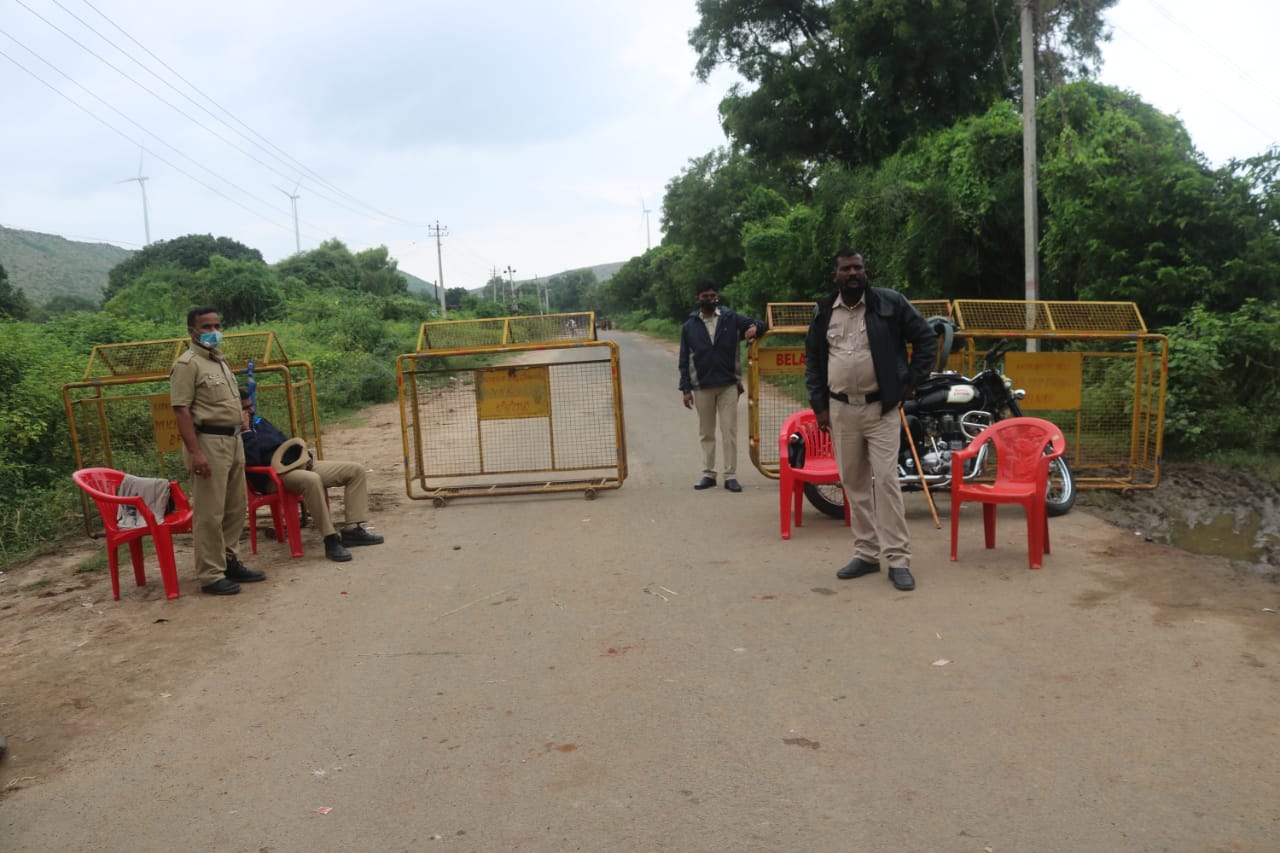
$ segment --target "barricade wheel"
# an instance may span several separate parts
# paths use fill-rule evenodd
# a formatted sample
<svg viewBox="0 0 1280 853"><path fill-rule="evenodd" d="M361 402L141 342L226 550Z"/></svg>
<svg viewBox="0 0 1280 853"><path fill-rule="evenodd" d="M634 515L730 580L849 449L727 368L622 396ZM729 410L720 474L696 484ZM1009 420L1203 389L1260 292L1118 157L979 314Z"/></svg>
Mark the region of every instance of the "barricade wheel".
<svg viewBox="0 0 1280 853"><path fill-rule="evenodd" d="M596 497L596 490L592 488L589 488L584 491L584 497L588 500L594 500Z"/></svg>
<svg viewBox="0 0 1280 853"><path fill-rule="evenodd" d="M446 504L446 499L442 497L434 497L433 500L433 506L437 508L443 508Z"/></svg>

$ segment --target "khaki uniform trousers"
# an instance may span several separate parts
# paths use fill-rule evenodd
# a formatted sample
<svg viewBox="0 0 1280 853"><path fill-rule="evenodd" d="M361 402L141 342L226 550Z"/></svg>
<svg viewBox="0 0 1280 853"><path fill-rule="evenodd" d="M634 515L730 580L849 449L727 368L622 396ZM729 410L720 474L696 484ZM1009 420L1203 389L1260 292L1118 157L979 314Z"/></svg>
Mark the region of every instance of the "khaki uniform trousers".
<svg viewBox="0 0 1280 853"><path fill-rule="evenodd" d="M851 527L855 542L854 556L869 562L884 563L893 568L910 568L909 534L901 489L898 480L897 462L900 443L900 420L896 407L882 414L882 404L855 402L847 404L832 399L830 406L831 437L844 491L850 504Z"/></svg>
<svg viewBox="0 0 1280 853"><path fill-rule="evenodd" d="M288 490L302 495L308 512L315 518L323 537L337 532L331 517L326 500L326 487L344 486L345 524L349 526L368 520L368 507L366 470L363 465L356 462L316 460L311 470L299 468L282 475L280 480Z"/></svg>
<svg viewBox="0 0 1280 853"><path fill-rule="evenodd" d="M197 439L209 462L211 474L208 478L192 475L193 546L197 577L201 585L212 583L224 577L228 557L238 559L238 543L247 520L247 498L244 474L244 453L243 444L238 434L223 436L197 432ZM190 460L184 448L184 459L190 472Z"/></svg>
<svg viewBox="0 0 1280 853"><path fill-rule="evenodd" d="M723 472L726 479L733 479L736 475L737 445L737 406L739 394L735 384L715 388L693 390L694 404L699 420L699 436L703 459L703 475L714 479L716 475L716 427L719 422L723 454Z"/></svg>

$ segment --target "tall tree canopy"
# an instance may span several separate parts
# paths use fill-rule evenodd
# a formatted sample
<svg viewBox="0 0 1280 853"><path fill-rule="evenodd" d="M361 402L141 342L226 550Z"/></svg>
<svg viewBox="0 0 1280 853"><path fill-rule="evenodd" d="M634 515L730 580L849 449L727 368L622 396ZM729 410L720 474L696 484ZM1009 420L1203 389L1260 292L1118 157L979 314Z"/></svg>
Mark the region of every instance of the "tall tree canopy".
<svg viewBox="0 0 1280 853"><path fill-rule="evenodd" d="M1019 2L1002 0L698 0L700 22L689 38L698 55L697 73L703 81L721 64L734 68L747 82L733 87L720 104L724 131L738 144L773 162L834 160L848 164L872 163L890 154L915 135L949 126L962 117L984 112L995 100L1010 98L1020 92ZM1040 0L1036 3L1038 46L1042 67L1060 80L1084 74L1099 55L1099 43L1105 39L1103 15L1117 0Z"/></svg>
<svg viewBox="0 0 1280 853"><path fill-rule="evenodd" d="M194 272L209 267L211 257L218 256L233 261L244 260L265 263L259 251L230 238L192 234L166 241L158 241L151 244L110 270L103 299L104 304L150 268L160 266L171 266Z"/></svg>

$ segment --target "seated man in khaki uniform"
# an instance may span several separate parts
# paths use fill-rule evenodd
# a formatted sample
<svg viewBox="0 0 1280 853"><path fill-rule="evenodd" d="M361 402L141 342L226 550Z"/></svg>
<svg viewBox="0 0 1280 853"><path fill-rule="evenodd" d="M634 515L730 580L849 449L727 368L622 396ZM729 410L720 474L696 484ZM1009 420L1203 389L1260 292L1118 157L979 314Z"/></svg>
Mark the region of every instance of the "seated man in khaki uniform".
<svg viewBox="0 0 1280 853"><path fill-rule="evenodd" d="M362 464L342 461L315 460L309 456L306 465L280 475L281 481L288 490L302 495L308 511L315 518L324 538L326 558L339 562L352 560L348 547L382 544L384 537L367 532L361 525L368 517L366 470ZM247 466L269 466L277 448L289 439L267 419L256 416L252 399L245 389L239 391L242 416L241 434ZM325 496L325 487L344 486L344 497L346 526L340 533L332 522ZM250 483L261 492L270 489L270 479L260 474L248 473Z"/></svg>

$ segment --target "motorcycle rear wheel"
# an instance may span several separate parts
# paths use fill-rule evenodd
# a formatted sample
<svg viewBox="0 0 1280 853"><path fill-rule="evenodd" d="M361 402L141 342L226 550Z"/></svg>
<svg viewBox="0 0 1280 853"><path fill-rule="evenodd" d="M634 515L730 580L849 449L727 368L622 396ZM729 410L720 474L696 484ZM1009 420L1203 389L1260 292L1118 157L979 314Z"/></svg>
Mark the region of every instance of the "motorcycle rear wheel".
<svg viewBox="0 0 1280 853"><path fill-rule="evenodd" d="M1065 460L1060 457L1050 461L1049 474L1049 479L1046 492L1046 512L1048 516L1055 517L1067 514L1072 508L1076 500L1077 492L1075 485L1074 476Z"/></svg>
<svg viewBox="0 0 1280 853"><path fill-rule="evenodd" d="M809 503L825 515L842 520L844 516L844 495L840 483L817 484L805 482L804 487L804 492Z"/></svg>

